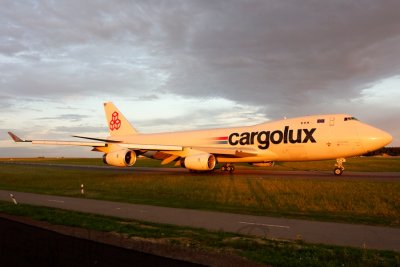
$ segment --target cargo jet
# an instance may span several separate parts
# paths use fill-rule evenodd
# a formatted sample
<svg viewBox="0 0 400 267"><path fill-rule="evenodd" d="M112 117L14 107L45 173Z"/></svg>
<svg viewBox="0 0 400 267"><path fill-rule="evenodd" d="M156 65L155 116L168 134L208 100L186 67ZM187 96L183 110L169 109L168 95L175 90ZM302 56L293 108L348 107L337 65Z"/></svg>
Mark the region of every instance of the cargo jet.
<svg viewBox="0 0 400 267"><path fill-rule="evenodd" d="M264 123L251 126L227 128L147 134L141 134L134 128L112 102L107 102L104 106L110 136L104 139L80 136L74 136L88 141L23 140L9 131L9 134L15 142L28 142L41 145L65 145L93 147L93 151L104 152L103 159L105 163L114 166L126 167L134 165L139 155L160 160L162 165L173 162L192 171L213 171L217 164L222 164L221 171L234 172L234 163L247 163L257 166L269 166L278 161L311 161L333 159L337 160L334 169L334 175L342 175L344 168L343 163L346 157L358 156L378 149L392 142L392 136L384 131L363 123L350 115L342 114L316 115L293 118Z"/></svg>

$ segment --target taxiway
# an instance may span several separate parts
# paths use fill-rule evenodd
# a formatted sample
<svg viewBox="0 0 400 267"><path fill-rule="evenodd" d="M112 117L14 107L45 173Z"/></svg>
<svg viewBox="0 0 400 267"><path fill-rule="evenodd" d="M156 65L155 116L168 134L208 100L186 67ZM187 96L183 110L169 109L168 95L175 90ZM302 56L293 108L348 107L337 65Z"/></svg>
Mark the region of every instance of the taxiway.
<svg viewBox="0 0 400 267"><path fill-rule="evenodd" d="M202 228L210 230L232 232L276 239L295 240L302 240L306 242L377 249L400 251L400 228L325 222L258 216L206 211L142 205L78 198L74 198L18 192L0 190L0 200L7 201L13 201L9 194L12 194L17 203L21 203L33 205L58 208L68 210L112 216L159 223Z"/></svg>

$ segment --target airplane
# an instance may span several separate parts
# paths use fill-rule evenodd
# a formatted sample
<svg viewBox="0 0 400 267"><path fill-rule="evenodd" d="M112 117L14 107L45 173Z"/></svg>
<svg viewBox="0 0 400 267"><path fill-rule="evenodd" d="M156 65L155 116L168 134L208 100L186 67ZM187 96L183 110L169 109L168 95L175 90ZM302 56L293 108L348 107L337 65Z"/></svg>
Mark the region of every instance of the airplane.
<svg viewBox="0 0 400 267"><path fill-rule="evenodd" d="M28 142L39 145L65 145L93 147L92 151L103 152L103 162L109 165L123 167L129 167L134 165L138 156L142 156L160 160L162 165L173 162L192 171L212 171L216 169L217 164L222 164L221 171L234 172L234 163L248 163L255 166L272 166L274 162L287 161L310 161L336 159L334 170L334 175L343 175L345 157L358 156L378 149L392 142L392 136L386 132L361 122L351 115L341 114L314 115L280 120L258 124L251 126L160 133L144 134L138 132L112 102L106 102L104 106L110 136L104 139L73 135L86 141L29 140L22 139L11 132L7 132L15 142Z"/></svg>

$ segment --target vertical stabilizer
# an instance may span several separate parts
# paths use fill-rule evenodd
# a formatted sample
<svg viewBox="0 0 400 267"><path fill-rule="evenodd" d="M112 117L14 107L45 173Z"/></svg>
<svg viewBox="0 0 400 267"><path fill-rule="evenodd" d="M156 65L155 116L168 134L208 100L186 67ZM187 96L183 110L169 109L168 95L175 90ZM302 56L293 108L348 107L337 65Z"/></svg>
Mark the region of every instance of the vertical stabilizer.
<svg viewBox="0 0 400 267"><path fill-rule="evenodd" d="M104 103L104 107L106 116L107 123L109 130L110 136L126 135L139 134L136 130L129 122L112 102L106 102L108 103Z"/></svg>

